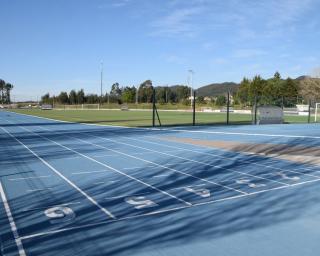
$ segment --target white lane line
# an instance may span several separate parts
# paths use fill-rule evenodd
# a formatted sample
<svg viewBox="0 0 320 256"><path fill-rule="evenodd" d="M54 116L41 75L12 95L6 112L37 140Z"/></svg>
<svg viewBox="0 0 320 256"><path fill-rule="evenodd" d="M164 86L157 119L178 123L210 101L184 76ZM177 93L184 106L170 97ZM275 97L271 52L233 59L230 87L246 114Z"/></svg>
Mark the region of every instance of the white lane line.
<svg viewBox="0 0 320 256"><path fill-rule="evenodd" d="M48 167L55 173L84 196L92 203L95 205L103 212L108 216L113 219L116 219L116 217L109 211L103 207L96 201L85 192L72 182L63 175L56 169L46 161L38 155L22 142L13 135L3 127L0 127L2 130L6 132L9 136L15 140L31 153L44 164Z"/></svg>
<svg viewBox="0 0 320 256"><path fill-rule="evenodd" d="M125 167L121 169L126 170L130 170L139 169L143 169L148 168L149 169L153 168L157 168L157 166L139 166L135 167Z"/></svg>
<svg viewBox="0 0 320 256"><path fill-rule="evenodd" d="M109 197L104 198L108 200L112 199L110 200L116 199L128 197L142 196L152 194L150 193L143 193L139 194L125 194L117 196Z"/></svg>
<svg viewBox="0 0 320 256"><path fill-rule="evenodd" d="M158 178L171 176L168 174L162 174L160 175L154 175L153 178Z"/></svg>
<svg viewBox="0 0 320 256"><path fill-rule="evenodd" d="M10 178L7 180L12 181L19 181L23 180L36 179L50 178L51 176L52 175L48 175L46 176L36 176L32 177L16 178Z"/></svg>
<svg viewBox="0 0 320 256"><path fill-rule="evenodd" d="M177 207L161 210L150 212L143 214L131 216L120 218L116 220L105 221L96 223L94 223L67 228L50 231L38 233L33 234L21 237L21 240L31 239L33 238L60 233L75 230L81 229L85 229L90 227L94 227L114 222L123 221L138 218L155 215L159 214L168 213L188 208L191 208L186 206ZM197 207L226 201L250 197L259 194L263 194L269 192L278 190L294 188L294 187L303 185L307 183L312 183L319 182L320 178L314 180L297 183L292 185L288 185L267 189L254 192L246 194L247 195L242 194L223 198L204 202L195 203L192 207Z"/></svg>
<svg viewBox="0 0 320 256"><path fill-rule="evenodd" d="M308 176L315 178L320 178L319 176L305 173L298 172L293 170L285 170L281 168L263 164L255 163L254 160L247 160L237 159L235 160L244 163L250 163L250 164L258 166L277 170L284 171L288 171L293 173L300 174ZM187 149L183 149L186 151L200 154L213 156L218 157L223 159L234 160L231 158L211 153L204 152L196 150ZM153 142L145 140L143 141L150 144L165 146L171 148L173 148L182 149L182 148L161 143ZM150 138L154 140L159 140L151 136L144 136ZM140 140L132 139L134 138L125 137L125 138L131 140L138 141ZM178 143L189 145L190 147L190 144L182 142ZM200 146L205 148L212 149L212 148L205 146ZM221 151L227 152L231 152L226 150L221 149ZM249 175L251 174L247 173L242 173L244 174ZM243 172L235 171L241 173ZM219 166L216 167L220 168ZM240 155L239 152L238 155ZM254 175L250 175L252 176L254 176Z"/></svg>
<svg viewBox="0 0 320 256"><path fill-rule="evenodd" d="M18 212L26 212L47 209L53 207L63 206L67 206L72 205L79 204L82 202L71 202L69 203L64 203L60 204L50 205L44 207L30 208L23 209L20 211Z"/></svg>
<svg viewBox="0 0 320 256"><path fill-rule="evenodd" d="M18 231L13 217L11 211L10 207L5 194L1 181L0 182L0 193L2 201L3 202L6 213L10 226L12 232L18 249L19 255L20 256L26 256L25 250L24 250L23 246L22 241L18 233Z"/></svg>
<svg viewBox="0 0 320 256"><path fill-rule="evenodd" d="M97 171L90 171L78 172L70 173L73 175L81 175L85 174L100 173L104 173L107 171L105 170L99 170Z"/></svg>
<svg viewBox="0 0 320 256"><path fill-rule="evenodd" d="M93 158L88 156L68 147L61 144L44 136L38 134L28 129L21 126L18 126L21 128L27 131L55 144L59 146L75 153L83 157L101 165L108 168L109 169L126 177L136 181L139 183L144 185L172 198L173 198L189 206L192 206L192 204L171 194L145 182L132 176L125 173L119 170L101 162ZM37 126L43 129L51 131L51 130ZM68 135L67 135L63 135L71 138L73 137ZM107 173L110 170L106 170Z"/></svg>
<svg viewBox="0 0 320 256"><path fill-rule="evenodd" d="M54 188L44 188L40 189L31 189L25 190L28 192L37 192L49 190L52 190Z"/></svg>
<svg viewBox="0 0 320 256"><path fill-rule="evenodd" d="M186 130L180 129L182 130L161 128L158 130L162 130L176 132L196 133L209 134L216 134L231 135L250 136L272 137L294 138L305 138L320 139L320 137L318 136L311 136L297 135L293 135L275 134L271 134L255 133L235 132L222 132L216 131L190 130Z"/></svg>
<svg viewBox="0 0 320 256"><path fill-rule="evenodd" d="M90 126L94 126L102 129L100 130L102 131L107 130L112 132L117 130L114 128L118 128L130 130L134 130L137 132L154 131L158 131L181 132L197 133L218 134L234 135L255 136L277 137L292 138L303 138L320 139L320 136L314 136L294 135L272 134L255 133L235 132L229 132L209 131L185 130L165 128L154 128L132 127L128 127L116 125L108 125L81 123L83 125ZM48 120L58 122L67 123L71 125L79 125L79 122L64 121L56 119L49 118L26 114L18 113L14 113L16 116L23 115L28 117ZM194 126L197 127L203 128L200 126Z"/></svg>
<svg viewBox="0 0 320 256"><path fill-rule="evenodd" d="M117 142L113 140L98 136L92 135L88 135L90 136L98 138L115 143L117 143L129 146L136 148L153 151L153 152L157 152L159 154L166 155L168 156L177 158L195 163L197 163L208 166L217 168L234 172L249 176L266 180L270 181L274 183L278 183L282 185L289 185L289 184L284 182L276 181L266 178L238 171L232 170L232 169L210 164L204 162L191 159L171 154L165 153L158 151L138 146L127 143L121 142ZM228 186L227 186L204 179L192 175L192 176L202 180L205 181L215 184L219 186L222 186L239 192L240 190L235 189ZM175 170L174 168L170 168L170 169ZM163 167L168 168L168 167L163 166ZM155 164L154 162L151 163ZM244 193L246 192L241 191Z"/></svg>
<svg viewBox="0 0 320 256"><path fill-rule="evenodd" d="M205 179L195 176L194 175L182 172L173 168L168 167L151 161L124 153L120 151L109 149L112 150L112 151L122 155L128 156L128 157L132 158L155 165L164 169L171 170L171 171L179 173L189 177L192 177L198 180L201 180L209 183L214 184L221 187L238 192L242 194L247 194L246 192L227 186ZM77 138L78 137L68 136L88 144L101 148L106 148L106 147L93 143ZM90 136L101 139L111 141L116 143L125 144L127 143L124 143L118 142L101 137L92 135L90 135ZM165 154L167 153L162 153ZM171 154L166 154L169 155Z"/></svg>

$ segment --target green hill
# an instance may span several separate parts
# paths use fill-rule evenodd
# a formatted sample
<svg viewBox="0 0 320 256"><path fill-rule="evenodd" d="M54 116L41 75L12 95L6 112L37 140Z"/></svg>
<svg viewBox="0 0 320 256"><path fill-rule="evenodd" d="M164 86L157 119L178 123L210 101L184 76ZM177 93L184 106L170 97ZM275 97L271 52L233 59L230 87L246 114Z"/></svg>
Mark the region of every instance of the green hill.
<svg viewBox="0 0 320 256"><path fill-rule="evenodd" d="M204 86L197 89L197 96L207 96L212 97L225 94L230 90L231 93L233 93L237 91L239 87L239 84L232 82L225 82L223 83L215 83Z"/></svg>

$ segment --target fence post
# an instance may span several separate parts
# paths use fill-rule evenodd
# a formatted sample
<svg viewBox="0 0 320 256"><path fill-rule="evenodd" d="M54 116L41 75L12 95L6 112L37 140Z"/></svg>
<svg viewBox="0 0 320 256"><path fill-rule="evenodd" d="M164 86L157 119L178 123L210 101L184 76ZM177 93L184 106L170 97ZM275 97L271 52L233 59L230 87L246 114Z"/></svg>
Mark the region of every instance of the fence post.
<svg viewBox="0 0 320 256"><path fill-rule="evenodd" d="M229 117L230 103L230 92L228 89L227 100L227 121L226 122L228 126L229 123Z"/></svg>
<svg viewBox="0 0 320 256"><path fill-rule="evenodd" d="M256 126L257 122L257 95L255 95L254 111L254 123Z"/></svg>
<svg viewBox="0 0 320 256"><path fill-rule="evenodd" d="M153 87L153 94L152 99L153 105L153 109L152 113L153 111L152 116L152 126L155 127L155 106L156 108L155 103L155 97L156 99L155 94L155 90Z"/></svg>
<svg viewBox="0 0 320 256"><path fill-rule="evenodd" d="M311 113L311 101L309 98L309 102L308 113L308 123L310 123Z"/></svg>
<svg viewBox="0 0 320 256"><path fill-rule="evenodd" d="M196 97L196 92L194 89L193 94L193 126L195 126L195 111L196 99L195 101Z"/></svg>

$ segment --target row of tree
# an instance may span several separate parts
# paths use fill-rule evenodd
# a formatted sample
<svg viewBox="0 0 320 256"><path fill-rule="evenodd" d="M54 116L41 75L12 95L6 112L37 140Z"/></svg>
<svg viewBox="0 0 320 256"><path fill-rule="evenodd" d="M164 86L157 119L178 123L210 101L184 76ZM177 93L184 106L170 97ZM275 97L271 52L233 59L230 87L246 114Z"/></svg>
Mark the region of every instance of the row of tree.
<svg viewBox="0 0 320 256"><path fill-rule="evenodd" d="M152 103L154 86L153 88L151 80L147 80L140 84L138 89L134 86L129 86L121 87L118 82L113 84L109 93L107 93L101 97L96 94L85 94L84 90L82 89L78 91L72 90L68 93L66 92L62 92L57 96L52 96L48 93L42 96L41 99L42 103L51 104L84 104L107 103L136 103L134 102L143 103ZM190 88L186 86L180 85L171 87L165 86L160 86L155 88L156 96L156 101L160 103L188 103L188 98L190 95Z"/></svg>
<svg viewBox="0 0 320 256"><path fill-rule="evenodd" d="M10 83L5 82L3 79L0 79L0 103L3 104L10 104L11 102L11 90L13 89L13 85Z"/></svg>
<svg viewBox="0 0 320 256"><path fill-rule="evenodd" d="M280 73L276 72L272 78L266 80L261 78L261 76L257 75L252 79L245 78L241 81L240 86L235 96L235 100L242 104L247 105L252 105L256 102L267 105L274 104L283 106L292 104L293 100L296 104L297 97L299 97L299 83L295 80L288 78L285 80L282 79Z"/></svg>
<svg viewBox="0 0 320 256"><path fill-rule="evenodd" d="M310 100L320 99L320 79L304 78L299 80L290 78L282 79L280 73L276 72L272 78L264 80L261 76L257 75L251 79L243 78L237 91L232 91L232 103L248 106L252 106L257 102L260 104L286 106L292 106L303 100L307 101ZM169 86L161 86L153 87L151 80L146 80L137 88L134 86L127 86L123 87L116 83L113 84L110 91L101 97L96 94L85 94L82 88L78 91L72 90L68 93L63 91L57 96L50 97L49 93L42 97L42 103L78 104L111 103L151 103L153 99L153 89L155 89L156 102L161 104L166 103L177 104L175 103L190 104L190 96L191 88L183 85ZM213 104L219 106L225 105L227 101L226 93L208 99L209 97L200 96L196 98L196 102L200 104Z"/></svg>

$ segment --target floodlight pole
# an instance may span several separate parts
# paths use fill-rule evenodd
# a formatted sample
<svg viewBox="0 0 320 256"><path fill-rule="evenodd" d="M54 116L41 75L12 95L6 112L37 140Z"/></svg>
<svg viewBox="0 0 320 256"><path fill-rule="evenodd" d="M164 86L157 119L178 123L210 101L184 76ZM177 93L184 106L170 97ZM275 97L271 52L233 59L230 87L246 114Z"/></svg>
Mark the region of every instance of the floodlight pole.
<svg viewBox="0 0 320 256"><path fill-rule="evenodd" d="M102 96L103 92L102 94L103 86L103 63L101 60L101 72L100 76L101 74L100 79L100 104L102 104Z"/></svg>
<svg viewBox="0 0 320 256"><path fill-rule="evenodd" d="M192 99L193 95L193 77L194 71L190 69L189 71L188 69L189 74L188 79L188 85L192 88L190 89L191 103L191 107L192 105L192 101L195 99Z"/></svg>
<svg viewBox="0 0 320 256"><path fill-rule="evenodd" d="M229 118L230 104L230 90L228 90L227 99L227 121L226 122L228 126L229 123Z"/></svg>

